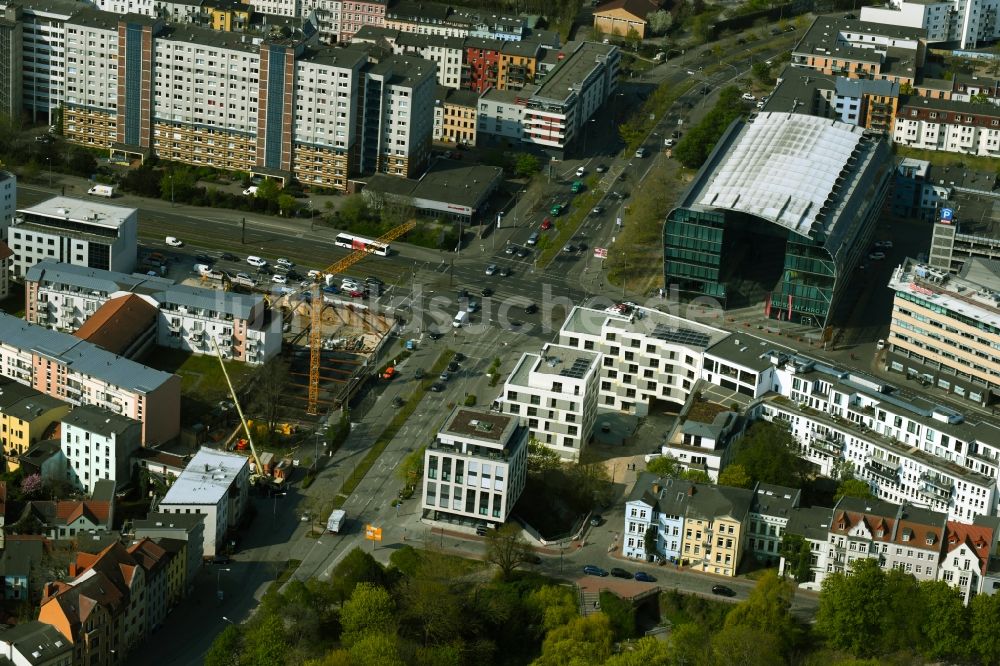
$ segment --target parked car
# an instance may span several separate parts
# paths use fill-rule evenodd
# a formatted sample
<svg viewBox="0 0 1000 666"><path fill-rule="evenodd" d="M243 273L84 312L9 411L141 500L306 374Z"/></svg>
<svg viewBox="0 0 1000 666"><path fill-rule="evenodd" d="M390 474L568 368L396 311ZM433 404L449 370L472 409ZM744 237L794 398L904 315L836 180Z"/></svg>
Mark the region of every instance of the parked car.
<svg viewBox="0 0 1000 666"><path fill-rule="evenodd" d="M494 293L492 289L488 287L486 287L481 290L481 295L484 297L488 297L492 295Z"/></svg>
<svg viewBox="0 0 1000 666"><path fill-rule="evenodd" d="M522 259L529 256L530 252L527 248L519 247L516 253L517 257Z"/></svg>
<svg viewBox="0 0 1000 666"><path fill-rule="evenodd" d="M168 236L165 238L165 242L168 246L175 247L183 247L183 242L177 238L172 236Z"/></svg>
<svg viewBox="0 0 1000 666"><path fill-rule="evenodd" d="M260 268L267 265L267 261L262 259L263 258L253 255L251 255L246 258L246 263L252 266Z"/></svg>
<svg viewBox="0 0 1000 666"><path fill-rule="evenodd" d="M464 354L460 352L455 352L454 357L453 355L453 360L460 363L463 362L466 358Z"/></svg>
<svg viewBox="0 0 1000 666"><path fill-rule="evenodd" d="M581 180L577 180L572 183L571 188L571 192L575 194L581 192L584 188L584 184Z"/></svg>
<svg viewBox="0 0 1000 666"><path fill-rule="evenodd" d="M508 245L505 249L505 254L508 255L514 255L518 246L512 245Z"/></svg>
<svg viewBox="0 0 1000 666"><path fill-rule="evenodd" d="M490 276L494 275L497 271L497 265L495 264L490 264L486 267L485 272L486 276Z"/></svg>
<svg viewBox="0 0 1000 666"><path fill-rule="evenodd" d="M868 259L873 261L884 260L886 257L885 253L880 251L876 251L869 254Z"/></svg>
<svg viewBox="0 0 1000 666"><path fill-rule="evenodd" d="M716 595L730 597L734 597L735 593L732 589L724 585L714 585L711 589L712 593Z"/></svg>
<svg viewBox="0 0 1000 666"><path fill-rule="evenodd" d="M449 372L446 369L444 372L443 370L439 376L440 380L445 382L449 380L451 376Z"/></svg>
<svg viewBox="0 0 1000 666"><path fill-rule="evenodd" d="M576 175L579 179L579 177L583 177L586 173L586 169L584 166L580 166L576 171Z"/></svg>
<svg viewBox="0 0 1000 666"><path fill-rule="evenodd" d="M603 520L602 516L598 515L593 515L590 521L590 525L594 527L598 527L603 524Z"/></svg>
<svg viewBox="0 0 1000 666"><path fill-rule="evenodd" d="M425 372L423 368L419 368L414 371L414 378L418 380L423 379L425 375Z"/></svg>
<svg viewBox="0 0 1000 666"><path fill-rule="evenodd" d="M459 362L453 361L448 364L447 369L450 372L457 372L460 368Z"/></svg>
<svg viewBox="0 0 1000 666"><path fill-rule="evenodd" d="M290 268L294 266L293 262L285 258L278 258L275 263L279 266L286 268Z"/></svg>
<svg viewBox="0 0 1000 666"><path fill-rule="evenodd" d="M229 252L225 252L220 255L220 260L239 262L241 258Z"/></svg>
<svg viewBox="0 0 1000 666"><path fill-rule="evenodd" d="M525 314L534 314L538 309L537 305L533 303L527 305L524 309Z"/></svg>
<svg viewBox="0 0 1000 666"><path fill-rule="evenodd" d="M743 93L741 97L743 99L742 100L751 102L756 101L756 97L752 94L750 93Z"/></svg>
<svg viewBox="0 0 1000 666"><path fill-rule="evenodd" d="M431 392L436 392L438 393L444 391L445 385L439 382L435 382L437 383L432 384L430 388Z"/></svg>
<svg viewBox="0 0 1000 666"><path fill-rule="evenodd" d="M545 217L542 222L540 226L540 230L549 230L552 226L552 221L550 217Z"/></svg>
<svg viewBox="0 0 1000 666"><path fill-rule="evenodd" d="M633 575L629 572L623 569L618 567L613 567L610 571L611 576L621 578L632 579Z"/></svg>
<svg viewBox="0 0 1000 666"><path fill-rule="evenodd" d="M392 403L394 407L402 407L405 403L405 401L399 396L397 396L393 398Z"/></svg>
<svg viewBox="0 0 1000 666"><path fill-rule="evenodd" d="M499 273L498 273L500 277L508 277L510 274L510 270L506 267L502 267L499 271Z"/></svg>
<svg viewBox="0 0 1000 666"><path fill-rule="evenodd" d="M656 578L647 573L643 571L639 571L634 574L634 580L641 582L656 582Z"/></svg>
<svg viewBox="0 0 1000 666"><path fill-rule="evenodd" d="M600 164L595 167L595 171L598 173L605 173L607 170L607 166L602 164Z"/></svg>
<svg viewBox="0 0 1000 666"><path fill-rule="evenodd" d="M567 244L563 247L562 251L566 253L572 253L576 251L576 247L572 244Z"/></svg>
<svg viewBox="0 0 1000 666"><path fill-rule="evenodd" d="M583 567L583 571L585 574L592 575L602 577L606 577L609 575L607 571L595 565L586 565Z"/></svg>
<svg viewBox="0 0 1000 666"><path fill-rule="evenodd" d="M271 279L273 283L282 285L287 284L287 276L280 274L274 274Z"/></svg>

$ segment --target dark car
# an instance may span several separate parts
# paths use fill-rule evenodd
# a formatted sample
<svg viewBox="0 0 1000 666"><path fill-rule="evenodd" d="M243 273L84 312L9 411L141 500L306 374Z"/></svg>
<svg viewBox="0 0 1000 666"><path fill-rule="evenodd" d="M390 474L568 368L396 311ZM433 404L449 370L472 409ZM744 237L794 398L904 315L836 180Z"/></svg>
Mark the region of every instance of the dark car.
<svg viewBox="0 0 1000 666"><path fill-rule="evenodd" d="M458 362L453 361L448 364L447 369L450 372L456 372L458 371L460 367Z"/></svg>
<svg viewBox="0 0 1000 666"><path fill-rule="evenodd" d="M603 524L603 520L602 516L598 515L594 515L589 522L591 526L597 527Z"/></svg>
<svg viewBox="0 0 1000 666"><path fill-rule="evenodd" d="M505 249L504 251L506 255L514 255L518 248L518 246L512 245L508 245Z"/></svg>
<svg viewBox="0 0 1000 666"><path fill-rule="evenodd" d="M525 258L529 255L530 251L528 249L519 247L516 252L516 256L519 258Z"/></svg>
<svg viewBox="0 0 1000 666"><path fill-rule="evenodd" d="M214 258L204 254L197 254L195 258L199 263L210 264L215 262Z"/></svg>
<svg viewBox="0 0 1000 666"><path fill-rule="evenodd" d="M488 297L490 296L494 293L492 289L488 287L482 289L481 294L484 297Z"/></svg>
<svg viewBox="0 0 1000 666"><path fill-rule="evenodd" d="M656 582L656 578L643 571L639 571L634 574L634 580L642 582Z"/></svg>
<svg viewBox="0 0 1000 666"><path fill-rule="evenodd" d="M383 285L384 283L382 280L375 276L368 276L365 278L365 282L371 284Z"/></svg>
<svg viewBox="0 0 1000 666"><path fill-rule="evenodd" d="M293 269L289 269L286 274L287 279L294 281L300 281L304 279L302 275Z"/></svg>
<svg viewBox="0 0 1000 666"><path fill-rule="evenodd" d="M418 368L414 373L414 378L418 380L422 379L425 375L424 369L420 368Z"/></svg>
<svg viewBox="0 0 1000 666"><path fill-rule="evenodd" d="M632 579L633 575L629 572L621 568L615 567L610 570L611 576L628 579Z"/></svg>
<svg viewBox="0 0 1000 666"><path fill-rule="evenodd" d="M447 370L440 373L439 378L442 382L445 382L449 380L451 376L449 372Z"/></svg>
<svg viewBox="0 0 1000 666"><path fill-rule="evenodd" d="M445 385L439 382L435 382L430 388L431 391L438 393L444 391Z"/></svg>
<svg viewBox="0 0 1000 666"><path fill-rule="evenodd" d="M466 358L464 354L460 352L456 352L453 357L454 362L459 362L459 363L465 360Z"/></svg>
<svg viewBox="0 0 1000 666"><path fill-rule="evenodd" d="M602 577L606 577L609 575L607 571L601 568L594 565L585 565L583 568L583 572L586 574Z"/></svg>
<svg viewBox="0 0 1000 666"><path fill-rule="evenodd" d="M405 403L405 402L401 397L397 396L393 398L392 403L394 407L402 407Z"/></svg>
<svg viewBox="0 0 1000 666"><path fill-rule="evenodd" d="M435 332L431 332L430 334L429 332L429 337L433 340L440 340L443 334Z"/></svg>
<svg viewBox="0 0 1000 666"><path fill-rule="evenodd" d="M524 308L524 312L527 314L533 314L538 311L538 308L536 304L532 303L531 303Z"/></svg>
<svg viewBox="0 0 1000 666"><path fill-rule="evenodd" d="M732 589L726 586L722 585L713 585L712 589L712 593L716 595L730 597L734 597L735 593Z"/></svg>
<svg viewBox="0 0 1000 666"><path fill-rule="evenodd" d="M226 565L232 562L230 556L223 554L213 556L212 560L212 564L221 565Z"/></svg>
<svg viewBox="0 0 1000 666"><path fill-rule="evenodd" d="M220 255L220 259L222 260L239 262L242 261L239 257L229 252L225 252Z"/></svg>
<svg viewBox="0 0 1000 666"><path fill-rule="evenodd" d="M499 274L500 277L508 277L511 273L509 269L505 267L504 267L500 269Z"/></svg>
<svg viewBox="0 0 1000 666"><path fill-rule="evenodd" d="M458 299L459 298L467 298L469 297L469 293L467 289L463 288L457 292Z"/></svg>

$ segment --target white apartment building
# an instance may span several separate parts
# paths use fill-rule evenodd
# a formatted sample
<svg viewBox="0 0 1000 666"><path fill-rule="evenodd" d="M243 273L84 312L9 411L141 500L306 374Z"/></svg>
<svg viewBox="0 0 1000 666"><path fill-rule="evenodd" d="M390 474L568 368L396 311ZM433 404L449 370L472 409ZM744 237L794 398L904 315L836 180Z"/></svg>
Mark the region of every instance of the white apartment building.
<svg viewBox="0 0 1000 666"><path fill-rule="evenodd" d="M201 514L205 516L204 529L204 556L212 557L224 550L227 531L237 526L248 501L249 473L249 460L246 456L202 447L191 460L187 467L173 483L157 507L160 512L167 514Z"/></svg>
<svg viewBox="0 0 1000 666"><path fill-rule="evenodd" d="M914 148L992 157L1000 156L1000 105L986 104L910 96L901 98L892 134L894 142Z"/></svg>
<svg viewBox="0 0 1000 666"><path fill-rule="evenodd" d="M461 38L449 37L435 37L405 32L399 32L386 39L393 49L393 54L414 56L434 62L436 66L437 84L449 88L460 89L462 81L462 71L465 54L465 40Z"/></svg>
<svg viewBox="0 0 1000 666"><path fill-rule="evenodd" d="M269 15L296 17L302 16L302 0L255 0L251 3L254 11Z"/></svg>
<svg viewBox="0 0 1000 666"><path fill-rule="evenodd" d="M142 424L136 420L93 406L83 405L75 408L63 418L60 436L61 446L68 462L67 480L89 495L93 493L95 485L101 479L113 480L118 488L124 487L131 480L133 455L140 448Z"/></svg>
<svg viewBox="0 0 1000 666"><path fill-rule="evenodd" d="M712 481L717 481L720 472L730 461L732 450L729 443L740 434L746 422L736 411L732 411L729 406L707 400L697 399L694 392L686 403L660 451L662 455L674 458L683 469L704 471ZM695 384L695 391L702 388L705 384Z"/></svg>
<svg viewBox="0 0 1000 666"><path fill-rule="evenodd" d="M17 210L13 225L8 231L8 243L13 253L12 272L15 277L22 277L35 264L46 260L106 270L130 272L135 268L137 257L138 210L61 196L57 196L30 207Z"/></svg>
<svg viewBox="0 0 1000 666"><path fill-rule="evenodd" d="M964 603L968 603L972 596L985 592L992 594L996 591L992 589L984 589L984 584L989 572L991 556L996 535L995 530L984 521L976 521L976 525L952 521L947 522L944 540L944 549L937 572L937 578L958 589L962 595Z"/></svg>
<svg viewBox="0 0 1000 666"><path fill-rule="evenodd" d="M502 90L492 87L481 95L478 107L477 120L477 135L488 143L496 143L504 141L515 145L524 139L524 117L526 106L526 100L537 87L529 86L520 91Z"/></svg>
<svg viewBox="0 0 1000 666"><path fill-rule="evenodd" d="M572 348L598 352L602 355L599 388L599 406L644 416L648 413L650 401L660 400L678 404L686 402L701 372L704 350L731 335L726 331L649 308L632 308L629 315L581 307L574 307L559 331L559 343Z"/></svg>
<svg viewBox="0 0 1000 666"><path fill-rule="evenodd" d="M520 418L479 410L456 407L425 452L425 478L422 496L423 516L431 520L478 526L498 527L506 521L524 488L527 470L528 429Z"/></svg>
<svg viewBox="0 0 1000 666"><path fill-rule="evenodd" d="M622 540L623 554L626 558L647 561L658 559L675 563L681 559L684 523L688 500L692 497L688 492L691 483L671 477L657 478L653 473L641 472L638 477L626 502L625 509L624 535ZM655 553L646 553L645 536L650 528L655 529L656 539Z"/></svg>
<svg viewBox="0 0 1000 666"><path fill-rule="evenodd" d="M130 360L113 354L71 335L47 329L6 314L0 314L0 371L3 375L46 394L74 405L94 405L143 422L143 444L152 446L168 442L179 434L180 412L180 380L178 376L152 369Z"/></svg>
<svg viewBox="0 0 1000 666"><path fill-rule="evenodd" d="M977 49L982 43L1000 38L1000 26L997 22L997 16L1000 5L996 0L890 0L885 7L861 7L860 21L927 30L927 43L956 42L961 49Z"/></svg>
<svg viewBox="0 0 1000 666"><path fill-rule="evenodd" d="M566 54L565 59L545 76L539 88L528 98L524 114L524 141L546 149L560 152L579 141L587 130L586 124L600 106L611 96L616 88L621 53L616 46L587 42L567 44L563 50Z"/></svg>
<svg viewBox="0 0 1000 666"><path fill-rule="evenodd" d="M593 431L597 407L597 384L600 358L599 354L558 345L545 345L540 354L524 353L505 383L502 397L493 405L505 413L526 420L532 437L567 460L578 460Z"/></svg>
<svg viewBox="0 0 1000 666"><path fill-rule="evenodd" d="M160 3L153 0L93 0L94 6L99 10L121 15L132 14L138 14L146 16L155 16Z"/></svg>
<svg viewBox="0 0 1000 666"><path fill-rule="evenodd" d="M45 0L40 2L18 3L22 8L20 22L22 26L22 98L24 106L31 116L32 122L55 123L57 110L63 100L66 67L65 48L65 23L72 16L88 5L72 0ZM16 4L5 1L1 6L5 8Z"/></svg>
<svg viewBox="0 0 1000 666"><path fill-rule="evenodd" d="M133 293L158 309L155 338L158 346L182 349L197 354L214 354L213 338L218 345L223 358L254 364L263 363L280 352L282 321L280 310L269 308L262 296L177 284L166 278L91 269L45 261L32 267L25 276L25 318L28 322L70 333L75 332L100 308L110 300Z"/></svg>

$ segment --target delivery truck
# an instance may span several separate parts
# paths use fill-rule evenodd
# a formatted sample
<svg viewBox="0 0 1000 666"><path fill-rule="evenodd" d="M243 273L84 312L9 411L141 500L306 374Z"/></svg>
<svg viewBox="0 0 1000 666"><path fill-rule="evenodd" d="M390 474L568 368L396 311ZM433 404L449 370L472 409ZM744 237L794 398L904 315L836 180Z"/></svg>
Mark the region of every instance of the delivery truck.
<svg viewBox="0 0 1000 666"><path fill-rule="evenodd" d="M346 511L339 509L333 511L328 519L327 526L327 531L334 533L339 533L343 527L346 521Z"/></svg>
<svg viewBox="0 0 1000 666"><path fill-rule="evenodd" d="M95 185L87 190L88 195L99 196L109 198L113 197L114 193L114 187L109 185Z"/></svg>

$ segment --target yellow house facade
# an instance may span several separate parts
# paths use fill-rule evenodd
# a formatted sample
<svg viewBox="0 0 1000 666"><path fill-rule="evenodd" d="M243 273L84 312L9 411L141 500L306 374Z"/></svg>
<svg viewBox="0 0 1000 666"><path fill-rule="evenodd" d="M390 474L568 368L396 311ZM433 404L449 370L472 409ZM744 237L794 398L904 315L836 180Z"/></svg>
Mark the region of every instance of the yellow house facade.
<svg viewBox="0 0 1000 666"><path fill-rule="evenodd" d="M0 384L0 442L7 460L7 471L16 470L19 466L17 457L24 453L34 444L41 440L47 429L54 423L61 420L70 410L70 405L30 388L12 382Z"/></svg>
<svg viewBox="0 0 1000 666"><path fill-rule="evenodd" d="M744 489L696 484L689 499L683 526L683 537L681 545L681 558L683 563L698 571L731 577L736 575L744 550L747 522L753 495L751 491Z"/></svg>

